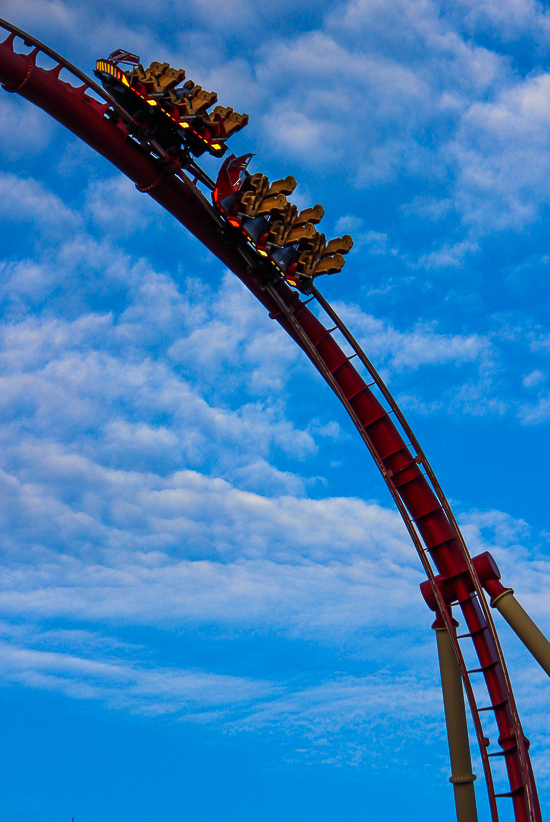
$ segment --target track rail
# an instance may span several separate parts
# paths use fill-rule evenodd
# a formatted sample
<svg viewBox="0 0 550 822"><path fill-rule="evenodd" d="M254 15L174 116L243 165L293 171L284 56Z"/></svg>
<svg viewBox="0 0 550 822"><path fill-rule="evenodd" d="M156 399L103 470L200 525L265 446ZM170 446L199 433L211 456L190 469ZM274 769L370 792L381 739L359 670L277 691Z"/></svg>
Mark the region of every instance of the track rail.
<svg viewBox="0 0 550 822"><path fill-rule="evenodd" d="M304 351L345 408L380 471L415 546L431 587L430 605L443 618L458 659L480 749L489 798L491 822L498 822L497 796L511 796L516 822L542 822L541 814L529 754L529 744L524 735L497 632L473 562L451 508L424 453L391 393L350 331L314 286L311 298L334 325L329 330L287 284L266 282L257 260L239 246L215 209L197 187L197 180L209 187L211 182L194 163L190 169L194 181L172 164L163 149L152 141L138 143L131 135L132 118L96 83L55 52L15 26L0 19L0 26L10 33L0 48L0 82L5 90L16 93L39 106L112 163L187 228L242 280L269 312ZM483 710L493 711L498 729L500 751L490 753L480 717ZM510 790L496 795L490 757L503 756ZM489 706L479 708L470 675L482 674L489 697ZM481 667L468 671L460 639L471 640ZM458 605L468 632L458 637L451 608ZM36 66L36 58L41 51L56 62L55 68L48 70ZM60 70L66 69L83 84L77 88L59 79ZM33 51L24 55L13 50L17 36ZM337 331L354 352L347 356L333 335ZM368 375L369 385L359 374L351 360L357 357ZM90 88L102 99L101 104L85 92ZM377 388L385 406L373 392Z"/></svg>
<svg viewBox="0 0 550 822"><path fill-rule="evenodd" d="M492 820L498 820L497 796L510 796L513 800L516 819L542 819L528 752L529 743L524 736L509 677L494 623L470 555L454 516L429 463L392 395L366 355L338 315L314 287L313 296L335 325L329 330L310 314L302 301L297 299L290 306L276 294L276 289L268 287L280 309L293 324L309 357L345 407L380 471L401 515L431 584L436 606L450 634L460 667L478 741L488 792ZM510 790L502 794L495 793L489 753L489 740L483 729L479 708L470 676L474 672L483 674L500 734L499 741L507 768ZM481 667L472 671L467 669L452 613L452 604L461 606L468 633L462 637L472 639ZM367 385L349 360L358 356L373 381ZM333 337L333 331L339 331L355 353L347 357ZM385 409L369 388L376 384L390 408ZM410 443L409 447L388 415L393 414ZM441 583L452 580L460 582L446 593ZM416 492L412 494L410 486L416 483ZM425 475L420 471L419 464L426 469ZM439 532L434 545L434 530Z"/></svg>

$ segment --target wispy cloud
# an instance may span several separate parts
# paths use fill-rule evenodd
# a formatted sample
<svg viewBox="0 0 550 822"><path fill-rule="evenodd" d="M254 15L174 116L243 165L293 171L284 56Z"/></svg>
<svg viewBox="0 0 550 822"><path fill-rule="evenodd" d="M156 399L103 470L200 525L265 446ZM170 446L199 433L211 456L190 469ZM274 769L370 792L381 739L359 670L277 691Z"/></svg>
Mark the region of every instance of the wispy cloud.
<svg viewBox="0 0 550 822"><path fill-rule="evenodd" d="M4 95L0 99L0 137L3 154L8 160L17 160L23 157L28 158L43 151L49 144L55 129L53 122L46 114L22 101L15 95Z"/></svg>
<svg viewBox="0 0 550 822"><path fill-rule="evenodd" d="M93 660L65 653L36 650L0 642L0 674L5 683L18 683L29 687L59 692L73 698L102 701L107 707L150 715L180 714L190 719L207 709L216 709L245 704L272 694L276 689L273 684L237 677L177 669L169 669L109 661Z"/></svg>

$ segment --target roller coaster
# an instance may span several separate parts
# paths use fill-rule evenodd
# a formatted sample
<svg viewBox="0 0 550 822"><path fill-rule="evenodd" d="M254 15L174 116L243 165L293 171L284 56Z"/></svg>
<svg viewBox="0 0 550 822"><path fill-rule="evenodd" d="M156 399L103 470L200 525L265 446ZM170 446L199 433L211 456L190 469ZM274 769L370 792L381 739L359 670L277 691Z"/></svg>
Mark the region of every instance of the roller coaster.
<svg viewBox="0 0 550 822"><path fill-rule="evenodd" d="M249 119L221 106L206 114L217 98L189 81L179 90L186 73L157 62L144 70L137 56L121 50L97 62L96 73L102 86L35 38L6 21L0 21L7 37L0 45L0 83L6 92L14 93L41 108L115 166L176 219L241 280L269 314L305 353L344 407L377 466L410 535L427 578L421 586L422 595L435 616L436 633L457 818L459 822L476 822L477 811L464 692L469 706L485 778L491 822L499 822L500 799L511 801L515 822L541 822L542 817L530 756L491 609L496 607L550 677L550 645L500 578L500 572L490 553L471 557L454 515L427 458L394 398L355 338L316 287L317 276L339 272L353 241L347 236L329 241L314 228L324 214L320 205L301 212L286 199L297 184L292 176L270 184L265 175L248 173L249 155L226 157L214 182L195 160L205 152L220 158L226 153L226 140ZM498 733L496 741L485 734L484 711L493 715ZM495 770L501 762L509 790L496 793ZM467 668L465 642L480 661L477 668ZM54 60L51 69L37 65L39 54ZM487 704L479 706L477 696L483 683ZM307 307L313 300L326 325ZM69 72L76 84L59 79L62 70ZM351 346L352 354L343 353L343 342ZM118 65L125 61L131 68L123 72ZM455 614L462 614L461 634Z"/></svg>

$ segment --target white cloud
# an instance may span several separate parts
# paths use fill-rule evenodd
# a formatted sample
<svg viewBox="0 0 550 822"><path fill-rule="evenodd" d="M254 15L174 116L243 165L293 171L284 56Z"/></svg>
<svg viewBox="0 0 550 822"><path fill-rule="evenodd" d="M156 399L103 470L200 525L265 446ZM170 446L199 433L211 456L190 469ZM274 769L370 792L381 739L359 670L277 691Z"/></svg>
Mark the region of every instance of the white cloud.
<svg viewBox="0 0 550 822"><path fill-rule="evenodd" d="M248 717L236 723L237 727L249 729L280 726L298 729L310 737L334 736L352 724L361 735L366 732L371 741L374 736L380 745L379 735L383 728L398 721L407 734L426 734L428 727L439 736L441 732L439 717L441 710L441 696L437 678L427 676L423 681L416 676L382 673L363 677L343 677L271 700L257 706ZM356 752L360 758L364 757L372 743L366 741ZM329 756L334 756L333 744L327 743Z"/></svg>
<svg viewBox="0 0 550 822"><path fill-rule="evenodd" d="M288 380L299 354L277 325L264 316L251 296L234 278L226 277L220 292L213 292L198 281L189 281L183 295L166 275L155 273L145 261L133 260L107 242L98 243L80 231L46 255L46 261L4 263L3 295L11 317L0 333L4 414L24 415L26 428L69 442L96 426L95 450L103 448L103 458L114 460L140 457L165 458L173 470L184 456L198 464L217 453L216 439L239 442L243 456L234 467L267 458L274 447L300 460L317 450L312 435L286 418L282 400L270 396ZM92 295L102 295L107 289L122 296L127 306L119 315L87 313L87 302ZM240 387L246 393L233 410L225 400ZM24 316L34 306L45 311L43 316ZM160 412L168 417L165 425L152 424ZM238 370L231 367L239 357L246 367ZM200 395L214 392L213 405ZM57 318L51 318L53 294ZM77 319L62 320L63 314L75 315ZM189 379L179 376L183 364ZM140 423L129 420L136 413ZM151 346L158 348L152 357Z"/></svg>
<svg viewBox="0 0 550 822"><path fill-rule="evenodd" d="M518 415L521 421L526 425L536 425L546 423L550 417L550 396L547 392L543 392L539 397L536 402L527 402L519 405Z"/></svg>
<svg viewBox="0 0 550 822"><path fill-rule="evenodd" d="M489 20L495 29L517 31L516 17L531 35L549 25L544 9L536 3L473 6L464 2L459 12L441 9L437 2L414 3L409 0L396 0L384 4L353 0L317 17L317 27L290 37L276 23L281 7L270 3L259 17L245 0L248 35L255 45L231 55L216 32L241 22L240 6L228 10L222 2L218 15L198 1L185 10L185 26L178 46L165 40L137 6L131 28L122 5L45 3L34 0L18 13L20 22L37 21L60 36L86 30L88 40L81 45L96 56L112 36L131 38L134 48L180 62L182 53L192 56L187 70L203 84L217 89L224 101L253 114L249 133L261 131L264 144L277 157L292 155L306 166L345 166L349 180L360 187L398 179L437 181L444 186L445 210L464 219L467 236L448 244L446 249L474 243L489 230L533 222L538 217L537 199L546 202L547 177L546 75L542 73L523 80L512 73L509 57L476 44L464 31L481 29L473 18ZM273 24L262 39L252 34L269 20ZM105 219L95 198L90 206L99 221ZM120 218L131 224L131 217L121 205ZM430 130L433 140L427 145L425 131ZM348 146L353 146L353 161L350 165ZM190 18L199 27L188 31ZM102 15L101 28L94 23Z"/></svg>
<svg viewBox="0 0 550 822"><path fill-rule="evenodd" d="M335 231L338 233L352 232L361 229L364 224L364 220L356 215L350 214L346 214L338 219L335 225Z"/></svg>
<svg viewBox="0 0 550 822"><path fill-rule="evenodd" d="M208 709L232 706L253 701L271 694L276 689L270 683L223 675L170 668L150 667L128 663L94 660L65 653L37 650L0 642L0 672L4 683L18 683L28 687L60 692L73 698L99 700L109 707L151 715L177 713L192 719L196 714Z"/></svg>
<svg viewBox="0 0 550 822"><path fill-rule="evenodd" d="M8 95L3 92L0 98L0 142L2 146L2 154L8 160L17 160L21 158L28 158L45 150L48 146L55 130L54 122L39 109L22 100L16 95Z"/></svg>
<svg viewBox="0 0 550 822"><path fill-rule="evenodd" d="M137 191L134 184L126 177L120 175L91 183L86 193L85 208L94 224L106 235L114 234L118 237L151 231L151 223L159 220L159 207L155 202Z"/></svg>
<svg viewBox="0 0 550 822"><path fill-rule="evenodd" d="M450 12L451 15L460 26L469 33L485 33L490 32L491 37L500 42L511 43L517 42L521 38L527 37L531 40L543 45L546 41L550 25L547 10L544 5L536 0L505 0L501 1L489 0L479 3L468 0L460 0Z"/></svg>
<svg viewBox="0 0 550 822"><path fill-rule="evenodd" d="M193 301L187 322L189 333L179 338L168 350L168 356L175 364L182 365L202 381L206 375L211 385L234 385L234 379L245 379L251 391L263 394L280 390L300 360L300 356L294 345L274 322L268 320L258 309L257 303L232 276L227 275L223 287L208 303L201 294ZM246 365L240 376L234 373L233 365L237 360Z"/></svg>
<svg viewBox="0 0 550 822"><path fill-rule="evenodd" d="M479 250L479 246L477 242L470 240L463 240L453 244L446 242L442 244L435 250L421 256L418 261L418 267L427 269L452 268L460 268L464 266L464 258Z"/></svg>
<svg viewBox="0 0 550 822"><path fill-rule="evenodd" d="M541 206L548 202L547 188L550 171L546 148L550 137L550 75L543 73L517 82L501 91L497 97L488 101L474 101L465 113L457 139L450 149L455 154L459 169L456 192L457 203L467 222L483 230L516 227L531 223L539 216Z"/></svg>
<svg viewBox="0 0 550 822"><path fill-rule="evenodd" d="M22 619L64 618L130 625L187 626L207 622L223 628L336 644L353 640L359 656L404 666L364 677L344 676L310 685L281 684L127 661L128 648L105 647L90 635L79 640L93 650L46 650L18 637L0 653L4 673L15 681L142 712L186 712L218 718L236 705L247 716L228 720L227 727L296 729L318 740L356 723L364 734L391 722L396 701L398 724L413 719L406 731L424 733L438 702L436 681L409 673L428 658L422 637L430 618L417 590L423 574L396 514L375 503L344 497L307 498L313 480L300 476L285 460L313 456L319 436L342 437L326 416L306 426L285 394L294 379L305 379L307 363L238 283L227 278L218 291L195 280L183 292L151 265L83 233L82 219L105 232L111 223L127 232L147 224L155 211L115 177L90 186L82 199L83 217L35 181L5 174L0 180L6 195L16 192L22 207L4 209L6 220L34 222L51 239L59 226L75 235L37 260L5 263L3 270L7 319L0 342L3 548L6 558L1 601L7 613ZM151 28L149 7L135 7L131 25L122 22L121 4L68 5L32 1L16 9L18 19L71 38L73 52L98 56L111 40L179 60L185 42L197 69L208 56L207 83L256 113L255 125L273 156L292 155L321 173L328 163L361 187L406 178L440 186L444 196L413 197L408 213L433 220L462 215L471 233L446 240L420 256L424 266L456 266L476 250L482 232L537 220L537 199L546 203L547 75L538 73L524 81L511 73L509 58L467 42L435 3L347 3L306 34L270 33L261 50L227 58L221 42L188 27L168 44ZM494 334L444 333L430 322L402 329L350 306L341 309L377 361L400 377L422 366L469 367L469 383L452 387L454 409L505 411L492 378L498 352ZM549 578L546 558L520 553L530 530L498 513L471 514L468 535L476 550L492 548L525 603L546 626ZM373 254L392 256L393 233L366 227L364 243ZM235 26L242 3L208 20L203 3L193 6L206 27ZM526 675L519 689L534 717L543 713ZM543 395L537 408L525 409L525 421L546 420L550 403ZM360 230L366 221L355 212L340 219L338 230ZM171 239L181 260L188 253L179 227ZM31 121L28 151L42 146ZM433 413L444 402L412 398ZM327 759L338 761L337 740ZM23 318L30 305L38 316ZM531 370L524 385L535 387ZM508 23L517 12L507 6Z"/></svg>
<svg viewBox="0 0 550 822"><path fill-rule="evenodd" d="M335 306L349 327L355 329L355 334L364 348L375 362L387 365L393 370L414 370L424 365L459 364L474 362L485 364L492 358L491 344L490 340L480 335L441 334L434 330L433 326L419 324L411 331L402 332L396 329L388 322L366 314L357 306L335 302Z"/></svg>
<svg viewBox="0 0 550 822"><path fill-rule="evenodd" d="M523 377L522 382L523 386L527 388L531 388L536 386L545 381L545 374L541 371L539 369L535 369Z"/></svg>
<svg viewBox="0 0 550 822"><path fill-rule="evenodd" d="M144 621L161 624L167 621L218 620L232 624L263 624L267 619L285 632L285 625L298 632L338 634L356 630L366 620L374 626L393 620L398 625L403 601L415 602L422 612L416 589L421 579L414 551L407 541L399 516L374 504L343 498L315 500L286 496L270 498L236 489L225 481L186 471L168 477L108 470L72 454L37 446L23 449L32 483L3 473L6 575L1 602L9 612ZM30 563L22 575L19 569L26 553ZM384 618L379 610L384 597Z"/></svg>
<svg viewBox="0 0 550 822"><path fill-rule="evenodd" d="M1 633L13 635L0 642L0 672L4 685L14 684L61 693L73 699L99 701L108 708L150 716L171 716L182 721L212 724L229 733L281 731L307 741L306 746L295 751L297 758L335 764L358 764L366 760L381 768L380 751L386 748L384 737L387 733L395 740L395 723L399 724L401 737L420 738L428 732L435 738L441 738L443 730L441 698L433 664L421 677L384 671L363 676L337 676L313 685L304 677L273 681L144 663L139 657L139 649L115 643L97 634L69 632L7 630ZM119 658L112 654L116 644Z"/></svg>
<svg viewBox="0 0 550 822"><path fill-rule="evenodd" d="M0 177L0 215L3 219L15 223L19 222L31 224L51 234L59 234L73 230L79 226L80 221L75 212L65 205L61 199L32 178L23 178L12 174L1 172Z"/></svg>
<svg viewBox="0 0 550 822"><path fill-rule="evenodd" d="M409 203L403 204L402 210L406 215L413 214L426 219L436 221L448 215L453 206L452 200L448 198L446 199L440 199L427 195L421 195L416 197Z"/></svg>

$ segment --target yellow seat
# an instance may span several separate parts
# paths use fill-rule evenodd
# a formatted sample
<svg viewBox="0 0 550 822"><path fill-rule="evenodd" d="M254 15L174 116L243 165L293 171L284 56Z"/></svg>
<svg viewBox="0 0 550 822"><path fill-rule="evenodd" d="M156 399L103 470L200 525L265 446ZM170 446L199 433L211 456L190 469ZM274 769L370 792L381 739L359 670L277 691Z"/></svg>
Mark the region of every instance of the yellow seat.
<svg viewBox="0 0 550 822"><path fill-rule="evenodd" d="M158 77L158 83L161 88L161 91L167 91L173 88L185 79L185 71L182 69L175 69L170 66L162 72Z"/></svg>
<svg viewBox="0 0 550 822"><path fill-rule="evenodd" d="M189 98L189 103L191 111L191 114L196 115L202 114L211 106L217 102L217 94L214 92L209 92L205 91L199 86L195 86L191 91Z"/></svg>
<svg viewBox="0 0 550 822"><path fill-rule="evenodd" d="M256 173L246 182L246 189L241 198L241 209L249 216L253 217L257 216L258 210L269 188L269 181L267 177L260 173Z"/></svg>
<svg viewBox="0 0 550 822"><path fill-rule="evenodd" d="M322 258L315 268L314 271L314 277L323 274L331 274L340 272L346 262L342 254L336 254Z"/></svg>
<svg viewBox="0 0 550 822"><path fill-rule="evenodd" d="M310 251L304 251L299 255L297 269L298 273L308 276L313 276L314 274L316 264L318 260L317 256Z"/></svg>
<svg viewBox="0 0 550 822"><path fill-rule="evenodd" d="M287 200L285 194L274 194L266 197L262 199L256 210L256 215L266 215L275 211L279 211L287 205Z"/></svg>
<svg viewBox="0 0 550 822"><path fill-rule="evenodd" d="M348 253L353 246L353 241L351 235L345 235L341 238L336 238L330 241L327 245L324 253L328 255L337 253L342 254Z"/></svg>
<svg viewBox="0 0 550 822"><path fill-rule="evenodd" d="M275 181L271 185L269 191L270 194L274 194L281 193L285 195L291 195L295 189L297 184L295 178L290 175L285 178Z"/></svg>
<svg viewBox="0 0 550 822"><path fill-rule="evenodd" d="M236 112L230 107L226 107L219 105L214 108L213 112L209 112L208 119L209 125L212 124L212 128L216 131L216 124L220 125L220 120L223 127L223 135L220 128L220 136L229 137L234 133L240 130L246 126L249 120L248 114L240 114Z"/></svg>
<svg viewBox="0 0 550 822"><path fill-rule="evenodd" d="M290 245L299 242L303 245L305 241L309 246L309 241L313 241L317 233L314 224L309 222L302 225L295 225L287 234L285 241L285 245Z"/></svg>
<svg viewBox="0 0 550 822"><path fill-rule="evenodd" d="M296 219L296 224L303 224L307 222L311 222L315 224L319 223L323 217L325 213L324 208L319 204L301 211Z"/></svg>

